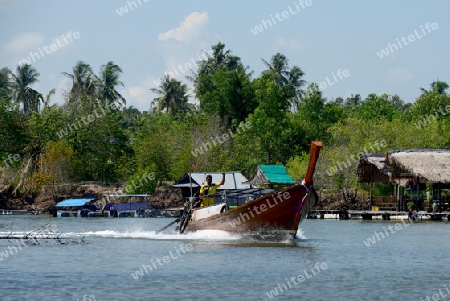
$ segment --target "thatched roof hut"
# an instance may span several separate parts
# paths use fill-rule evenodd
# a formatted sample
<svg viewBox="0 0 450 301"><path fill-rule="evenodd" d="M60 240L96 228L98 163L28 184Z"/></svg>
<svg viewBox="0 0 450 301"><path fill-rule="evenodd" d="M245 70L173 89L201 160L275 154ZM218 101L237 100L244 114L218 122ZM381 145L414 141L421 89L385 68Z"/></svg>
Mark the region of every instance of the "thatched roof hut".
<svg viewBox="0 0 450 301"><path fill-rule="evenodd" d="M398 180L404 178L420 177L422 181L428 182L450 184L450 151L438 149L434 150L431 149L427 150L421 150L417 149L415 150L410 150L392 151L388 152L386 157L387 163L392 169L391 178L393 180Z"/></svg>
<svg viewBox="0 0 450 301"><path fill-rule="evenodd" d="M407 182L415 177L419 177L420 182L430 182L435 183L450 184L450 150L434 149L412 149L410 150L400 150L390 151L386 154L361 154L357 170L360 183L366 183L377 182L386 183L393 182L405 186Z"/></svg>
<svg viewBox="0 0 450 301"><path fill-rule="evenodd" d="M439 210L443 209L445 204L441 196L441 189L450 188L450 150L434 149L413 149L409 150L400 150L390 151L385 154L362 154L357 168L358 174L358 179L360 183L370 183L370 204L372 207L373 201L373 182L390 183L397 184L397 190L398 210L403 210L403 206L400 200L400 186L410 190L411 195L415 192L416 198L416 202L419 207L419 201L420 191L428 187L427 183L431 183L432 193L433 198L439 200ZM401 191L403 196L404 190Z"/></svg>
<svg viewBox="0 0 450 301"><path fill-rule="evenodd" d="M360 155L360 160L357 169L358 177L360 183L371 183L371 182L375 183L379 182L380 183L389 183L389 176L386 170L386 156L383 154L367 154L365 153Z"/></svg>

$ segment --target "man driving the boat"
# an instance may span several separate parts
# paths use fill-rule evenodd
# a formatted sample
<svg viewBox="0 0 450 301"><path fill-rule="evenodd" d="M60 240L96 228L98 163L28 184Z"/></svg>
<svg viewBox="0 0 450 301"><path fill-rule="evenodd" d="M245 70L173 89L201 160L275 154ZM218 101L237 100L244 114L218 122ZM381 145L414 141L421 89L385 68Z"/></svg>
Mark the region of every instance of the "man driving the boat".
<svg viewBox="0 0 450 301"><path fill-rule="evenodd" d="M225 183L225 173L222 173L222 178L221 182L213 183L212 182L212 175L207 175L206 178L206 183L202 185L200 189L200 193L201 207L210 206L214 205L214 197L205 197L203 196L211 195L215 194L217 189L218 188Z"/></svg>

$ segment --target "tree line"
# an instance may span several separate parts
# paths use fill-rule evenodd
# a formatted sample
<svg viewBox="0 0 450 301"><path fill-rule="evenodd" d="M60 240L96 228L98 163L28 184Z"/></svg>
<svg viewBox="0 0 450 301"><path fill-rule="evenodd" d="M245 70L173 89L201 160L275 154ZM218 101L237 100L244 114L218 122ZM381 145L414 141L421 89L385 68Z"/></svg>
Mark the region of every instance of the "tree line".
<svg viewBox="0 0 450 301"><path fill-rule="evenodd" d="M293 178L299 181L305 174L310 141L323 140L324 146L316 174L316 187L333 190L359 186L356 180L356 160L348 160L379 140L383 141L380 153L395 149L424 148L450 148L450 99L447 83L439 80L432 82L429 89L421 88L414 103L405 103L398 95L370 94L364 98L359 94L326 100L316 83L307 83L304 72L299 66L291 65L285 55L277 53L267 60L261 59L266 70L257 75L223 44L219 43L212 46L208 56L198 62L198 70L192 70L186 80L193 84L196 104L190 103L187 84L166 74L162 76L158 87L149 89L156 93L158 97L149 101L149 111L141 111L126 104L126 99L117 91L122 85L122 69L112 61L101 66L98 75L87 62L78 61L71 71L61 73L71 81L70 89L64 93L64 105L49 105L55 89L44 95L31 87L39 80L40 73L29 64L19 65L14 72L6 68L0 69L0 163L1 179L11 193L34 198L44 186L85 181L100 181L127 184L129 192L153 192L158 184L175 181L186 172L241 170L247 177L251 177L258 164L284 164ZM150 173L154 173L154 179L134 191L131 183ZM343 168L333 168L341 162L350 162Z"/></svg>

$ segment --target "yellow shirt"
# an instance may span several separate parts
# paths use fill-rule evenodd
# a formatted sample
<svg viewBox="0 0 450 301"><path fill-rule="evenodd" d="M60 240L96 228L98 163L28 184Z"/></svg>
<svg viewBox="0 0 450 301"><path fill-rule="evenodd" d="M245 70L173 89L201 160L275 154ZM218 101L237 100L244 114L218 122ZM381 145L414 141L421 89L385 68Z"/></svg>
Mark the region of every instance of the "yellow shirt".
<svg viewBox="0 0 450 301"><path fill-rule="evenodd" d="M218 187L219 188L220 186L220 182L218 183L212 183L209 187L207 183L202 185L200 189L200 194L201 196L215 194ZM212 206L214 203L214 197L210 197L208 198L203 198L203 199L201 203L201 207L206 206Z"/></svg>

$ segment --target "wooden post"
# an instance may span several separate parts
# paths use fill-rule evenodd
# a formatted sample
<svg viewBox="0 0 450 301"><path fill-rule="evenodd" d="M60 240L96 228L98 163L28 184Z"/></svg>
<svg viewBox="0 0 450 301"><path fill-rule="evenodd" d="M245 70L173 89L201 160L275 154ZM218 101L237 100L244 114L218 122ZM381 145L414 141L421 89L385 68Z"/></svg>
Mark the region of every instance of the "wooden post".
<svg viewBox="0 0 450 301"><path fill-rule="evenodd" d="M441 195L441 191L440 182L438 182L438 192L439 208L439 213L443 212L442 211L442 207L443 203L442 205Z"/></svg>
<svg viewBox="0 0 450 301"><path fill-rule="evenodd" d="M373 164L371 164L370 175L370 206L369 210L372 210L373 202L373 181L372 177L373 169Z"/></svg>
<svg viewBox="0 0 450 301"><path fill-rule="evenodd" d="M420 179L417 175L417 199L416 210L419 211L419 203L420 205L419 201L420 185Z"/></svg>

